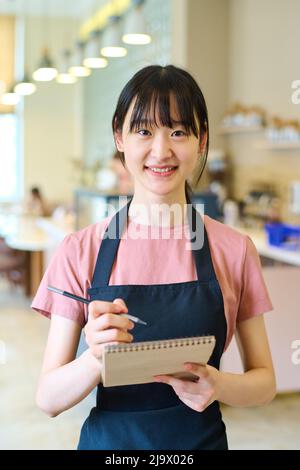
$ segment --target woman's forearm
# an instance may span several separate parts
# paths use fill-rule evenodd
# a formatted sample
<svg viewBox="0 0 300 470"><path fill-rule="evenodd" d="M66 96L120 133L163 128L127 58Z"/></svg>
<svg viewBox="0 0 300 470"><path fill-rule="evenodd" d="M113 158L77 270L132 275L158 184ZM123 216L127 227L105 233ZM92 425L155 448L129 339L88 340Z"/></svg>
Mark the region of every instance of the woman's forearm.
<svg viewBox="0 0 300 470"><path fill-rule="evenodd" d="M37 406L47 414L52 417L56 416L62 412L72 407L84 399L97 385L101 379L101 363L91 353L88 348L81 356L69 363L46 373L40 379L36 398Z"/></svg>
<svg viewBox="0 0 300 470"><path fill-rule="evenodd" d="M269 403L274 397L276 393L276 385L274 375L268 368L258 368L247 371L243 374L237 374L222 372L220 374L218 400L223 403L232 406L238 407L257 406Z"/></svg>

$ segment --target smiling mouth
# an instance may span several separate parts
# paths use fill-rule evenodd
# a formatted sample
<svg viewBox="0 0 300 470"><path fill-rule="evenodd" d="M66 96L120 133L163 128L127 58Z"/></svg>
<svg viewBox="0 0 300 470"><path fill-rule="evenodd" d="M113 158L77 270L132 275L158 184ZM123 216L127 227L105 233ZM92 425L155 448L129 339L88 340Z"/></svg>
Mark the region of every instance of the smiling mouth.
<svg viewBox="0 0 300 470"><path fill-rule="evenodd" d="M161 167L150 167L144 166L144 168L154 174L163 175L174 173L174 171L178 168L177 166Z"/></svg>

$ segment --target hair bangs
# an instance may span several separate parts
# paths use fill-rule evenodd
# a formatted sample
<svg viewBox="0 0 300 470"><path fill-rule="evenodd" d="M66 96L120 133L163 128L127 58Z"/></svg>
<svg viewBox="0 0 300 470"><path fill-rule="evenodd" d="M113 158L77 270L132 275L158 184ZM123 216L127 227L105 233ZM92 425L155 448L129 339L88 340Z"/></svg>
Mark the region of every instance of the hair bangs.
<svg viewBox="0 0 300 470"><path fill-rule="evenodd" d="M183 90L177 91L174 85L170 84L168 79L168 83L163 86L152 88L147 84L137 92L135 103L130 120L130 132L136 131L144 126L149 128L162 126L172 128L176 127L176 125L181 125L189 135L194 134L198 139L199 135L199 126L196 117L196 111L194 108L192 98L189 94L183 92ZM175 109L172 115L171 106L171 99L174 100Z"/></svg>

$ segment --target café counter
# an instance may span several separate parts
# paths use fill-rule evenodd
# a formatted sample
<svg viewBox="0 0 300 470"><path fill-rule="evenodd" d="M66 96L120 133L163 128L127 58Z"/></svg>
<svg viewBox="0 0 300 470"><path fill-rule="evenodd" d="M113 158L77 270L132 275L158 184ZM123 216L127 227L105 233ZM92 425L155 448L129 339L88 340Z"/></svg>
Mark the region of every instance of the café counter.
<svg viewBox="0 0 300 470"><path fill-rule="evenodd" d="M278 392L291 392L300 391L300 364L298 359L300 355L297 351L300 347L300 251L290 251L282 248L270 246L267 240L266 233L262 230L255 230L242 227L234 227L241 232L248 235L254 243L260 256L264 278L273 306L274 310L265 314L265 322L275 369ZM235 337L222 358L222 369L230 372L241 373L243 369Z"/></svg>

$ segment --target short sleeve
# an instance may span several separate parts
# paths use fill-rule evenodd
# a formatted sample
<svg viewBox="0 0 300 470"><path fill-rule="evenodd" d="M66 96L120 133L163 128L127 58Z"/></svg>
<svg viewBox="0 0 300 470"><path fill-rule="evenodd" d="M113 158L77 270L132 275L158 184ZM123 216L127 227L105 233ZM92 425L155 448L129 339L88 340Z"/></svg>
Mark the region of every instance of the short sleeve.
<svg viewBox="0 0 300 470"><path fill-rule="evenodd" d="M32 309L50 318L52 314L63 316L78 323L83 327L85 323L85 313L84 304L64 296L52 292L47 289L47 286L52 286L75 294L84 297L83 287L80 279L79 258L79 247L78 240L71 234L66 236L57 249L43 277L39 287L31 305Z"/></svg>
<svg viewBox="0 0 300 470"><path fill-rule="evenodd" d="M245 249L242 277L241 293L239 307L237 315L237 322L242 321L269 311L274 309L270 299L264 280L259 256L255 246L251 239L246 235L245 240L246 244Z"/></svg>

